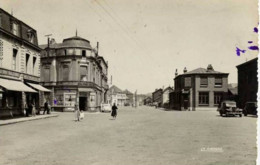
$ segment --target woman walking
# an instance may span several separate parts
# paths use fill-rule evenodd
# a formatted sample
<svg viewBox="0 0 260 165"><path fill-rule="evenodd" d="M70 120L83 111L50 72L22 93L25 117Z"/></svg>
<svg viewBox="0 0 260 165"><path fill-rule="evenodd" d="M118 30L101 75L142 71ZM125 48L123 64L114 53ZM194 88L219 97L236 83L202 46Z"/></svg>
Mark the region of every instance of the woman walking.
<svg viewBox="0 0 260 165"><path fill-rule="evenodd" d="M74 110L75 114L76 121L80 121L80 111L76 103L75 106L75 112Z"/></svg>
<svg viewBox="0 0 260 165"><path fill-rule="evenodd" d="M115 119L117 115L117 109L118 109L116 105L115 106L115 102L112 107L112 111L111 116Z"/></svg>

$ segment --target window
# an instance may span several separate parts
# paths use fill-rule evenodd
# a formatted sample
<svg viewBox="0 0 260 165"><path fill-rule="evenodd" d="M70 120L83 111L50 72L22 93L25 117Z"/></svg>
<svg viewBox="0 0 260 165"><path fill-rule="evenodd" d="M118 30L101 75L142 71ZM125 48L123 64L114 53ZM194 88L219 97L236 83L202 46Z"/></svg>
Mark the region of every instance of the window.
<svg viewBox="0 0 260 165"><path fill-rule="evenodd" d="M86 57L86 51L84 50L82 50L82 57Z"/></svg>
<svg viewBox="0 0 260 165"><path fill-rule="evenodd" d="M69 66L65 65L63 67L63 81L68 81L69 79Z"/></svg>
<svg viewBox="0 0 260 165"><path fill-rule="evenodd" d="M191 77L185 77L185 87L191 87Z"/></svg>
<svg viewBox="0 0 260 165"><path fill-rule="evenodd" d="M221 92L214 92L214 104L217 105L221 102L223 97L223 93Z"/></svg>
<svg viewBox="0 0 260 165"><path fill-rule="evenodd" d="M93 67L92 74L93 78L93 82L95 82L95 67Z"/></svg>
<svg viewBox="0 0 260 165"><path fill-rule="evenodd" d="M25 73L29 73L29 61L30 55L28 54L26 54L26 62L25 69Z"/></svg>
<svg viewBox="0 0 260 165"><path fill-rule="evenodd" d="M87 81L88 69L88 67L86 66L80 66L80 80L83 81Z"/></svg>
<svg viewBox="0 0 260 165"><path fill-rule="evenodd" d="M14 35L18 35L18 24L14 22L12 24L12 31Z"/></svg>
<svg viewBox="0 0 260 165"><path fill-rule="evenodd" d="M199 92L199 105L208 105L209 103L209 93L207 92Z"/></svg>
<svg viewBox="0 0 260 165"><path fill-rule="evenodd" d="M209 86L208 85L208 78L206 77L200 77L200 86L205 87Z"/></svg>
<svg viewBox="0 0 260 165"><path fill-rule="evenodd" d="M44 73L43 77L44 75L44 80L45 82L49 82L50 80L50 69L51 68L47 67L45 68L44 69Z"/></svg>
<svg viewBox="0 0 260 165"><path fill-rule="evenodd" d="M0 27L2 27L2 13L0 11Z"/></svg>
<svg viewBox="0 0 260 165"><path fill-rule="evenodd" d="M38 71L34 69L37 69L35 68L36 62L36 57L33 57L33 74L36 74L37 72Z"/></svg>
<svg viewBox="0 0 260 165"><path fill-rule="evenodd" d="M65 48L64 53L66 56L67 54L67 50Z"/></svg>
<svg viewBox="0 0 260 165"><path fill-rule="evenodd" d="M34 34L32 30L33 29L29 29L27 32L27 36L29 40L29 42L34 43Z"/></svg>
<svg viewBox="0 0 260 165"><path fill-rule="evenodd" d="M13 53L12 62L12 69L15 70L16 70L17 60L17 51L18 53L17 49L13 49Z"/></svg>
<svg viewBox="0 0 260 165"><path fill-rule="evenodd" d="M215 77L215 87L222 87L222 77Z"/></svg>

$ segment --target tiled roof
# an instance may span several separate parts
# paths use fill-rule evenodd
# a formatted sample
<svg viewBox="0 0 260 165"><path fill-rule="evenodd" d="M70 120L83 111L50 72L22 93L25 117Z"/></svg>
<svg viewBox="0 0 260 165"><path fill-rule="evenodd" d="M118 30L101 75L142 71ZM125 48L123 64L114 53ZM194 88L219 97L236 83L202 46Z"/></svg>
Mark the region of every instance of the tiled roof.
<svg viewBox="0 0 260 165"><path fill-rule="evenodd" d="M116 93L122 93L123 91L119 88L117 86L113 85L113 86L109 88L109 93L113 94Z"/></svg>
<svg viewBox="0 0 260 165"><path fill-rule="evenodd" d="M53 49L61 48L62 43L56 43L48 45L51 47L49 48L55 48ZM49 46L46 44L42 45L39 45L40 48L43 49L47 48Z"/></svg>
<svg viewBox="0 0 260 165"><path fill-rule="evenodd" d="M258 60L258 56L257 58L252 59L248 61L238 65L235 67L239 67L245 65L254 61L257 61Z"/></svg>
<svg viewBox="0 0 260 165"><path fill-rule="evenodd" d="M133 93L129 91L127 89L123 91L123 93L128 94L133 94Z"/></svg>

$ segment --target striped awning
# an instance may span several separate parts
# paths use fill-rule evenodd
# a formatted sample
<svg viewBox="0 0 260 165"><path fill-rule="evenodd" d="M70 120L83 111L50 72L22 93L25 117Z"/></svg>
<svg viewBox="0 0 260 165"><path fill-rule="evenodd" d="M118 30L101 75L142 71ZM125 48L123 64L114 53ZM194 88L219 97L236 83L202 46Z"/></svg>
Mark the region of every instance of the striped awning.
<svg viewBox="0 0 260 165"><path fill-rule="evenodd" d="M37 93L36 91L26 85L21 81L17 81L13 80L5 79L0 78L0 86L8 90L13 91L28 92Z"/></svg>
<svg viewBox="0 0 260 165"><path fill-rule="evenodd" d="M45 88L42 86L38 84L31 83L27 83L28 85L37 90L45 92L52 92L50 90Z"/></svg>

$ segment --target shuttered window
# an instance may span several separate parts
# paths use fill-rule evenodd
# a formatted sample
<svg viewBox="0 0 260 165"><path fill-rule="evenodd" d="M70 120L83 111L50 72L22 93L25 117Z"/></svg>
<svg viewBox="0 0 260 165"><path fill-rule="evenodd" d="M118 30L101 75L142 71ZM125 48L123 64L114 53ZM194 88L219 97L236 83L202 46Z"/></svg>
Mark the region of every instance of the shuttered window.
<svg viewBox="0 0 260 165"><path fill-rule="evenodd" d="M191 87L191 77L185 77L185 87Z"/></svg>
<svg viewBox="0 0 260 165"><path fill-rule="evenodd" d="M222 86L222 77L216 77L215 80L215 86Z"/></svg>
<svg viewBox="0 0 260 165"><path fill-rule="evenodd" d="M208 86L208 78L206 77L200 77L200 86Z"/></svg>

